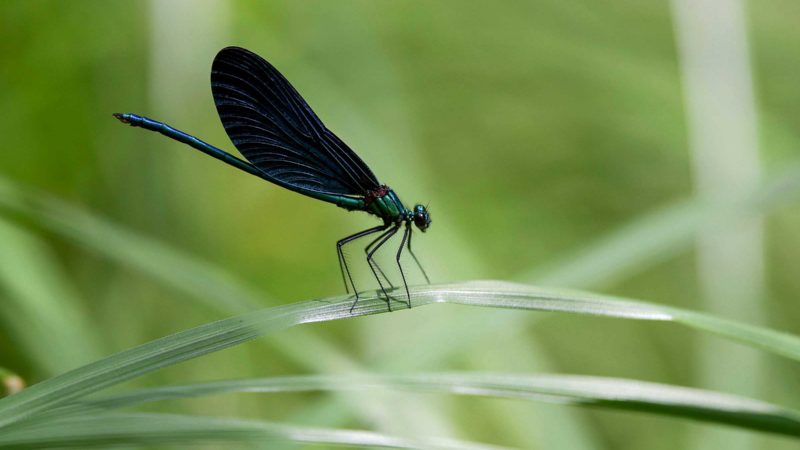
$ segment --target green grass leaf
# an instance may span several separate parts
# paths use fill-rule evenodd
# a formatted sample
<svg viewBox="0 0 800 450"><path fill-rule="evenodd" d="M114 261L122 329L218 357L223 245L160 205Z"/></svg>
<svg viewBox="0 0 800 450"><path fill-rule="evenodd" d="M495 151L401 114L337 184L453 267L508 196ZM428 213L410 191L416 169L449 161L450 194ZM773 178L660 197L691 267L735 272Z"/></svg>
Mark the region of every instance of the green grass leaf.
<svg viewBox="0 0 800 450"><path fill-rule="evenodd" d="M263 310L196 327L116 354L37 384L15 395L0 400L0 427L32 415L164 367L248 341L265 334L298 324L350 318L363 315L387 312L385 303L373 293L366 293L356 309L350 314L351 297L342 297L302 302ZM477 306L574 313L643 320L671 321L716 334L794 359L800 359L800 339L791 335L683 310L595 294L554 290L509 283L483 281L412 289L412 302L417 306L439 303L450 303Z"/></svg>
<svg viewBox="0 0 800 450"><path fill-rule="evenodd" d="M104 258L145 275L167 287L188 296L187 300L212 308L228 316L256 310L273 302L269 297L250 286L237 276L214 264L201 260L170 245L137 232L125 226L106 219L86 210L0 176L0 210L22 215L50 232L74 242ZM332 370L361 371L361 364L329 340L322 339L311 329L300 329L290 334L279 334L263 344L310 371L325 372ZM349 410L366 420L375 420L373 399L347 399ZM316 352L307 352L307 348L314 348ZM173 296L180 300L184 296Z"/></svg>
<svg viewBox="0 0 800 450"><path fill-rule="evenodd" d="M103 410L123 408L150 402L237 392L259 393L388 389L519 399L627 410L692 419L793 436L800 437L800 413L767 403L742 397L704 390L624 379L568 375L529 375L482 373L434 373L432 374L376 375L353 374L333 376L307 376L233 380L136 390L66 406L53 414L95 413Z"/></svg>
<svg viewBox="0 0 800 450"><path fill-rule="evenodd" d="M37 412L170 365L248 341L264 334L298 324L347 317L350 301L337 302L311 301L267 309L203 325L132 348L37 384L13 396L0 400L0 426L10 423ZM360 313L379 312L383 310L382 302L372 300Z"/></svg>
<svg viewBox="0 0 800 450"><path fill-rule="evenodd" d="M161 445L244 442L253 444L278 441L311 444L342 445L354 447L417 449L487 450L501 448L495 446L476 444L449 439L423 439L399 437L369 431L300 427L253 420L234 419L147 413L135 414L105 414L99 415L86 415L30 424L24 427L16 427L0 434L0 448L29 449L70 447L74 448L105 447L119 445Z"/></svg>

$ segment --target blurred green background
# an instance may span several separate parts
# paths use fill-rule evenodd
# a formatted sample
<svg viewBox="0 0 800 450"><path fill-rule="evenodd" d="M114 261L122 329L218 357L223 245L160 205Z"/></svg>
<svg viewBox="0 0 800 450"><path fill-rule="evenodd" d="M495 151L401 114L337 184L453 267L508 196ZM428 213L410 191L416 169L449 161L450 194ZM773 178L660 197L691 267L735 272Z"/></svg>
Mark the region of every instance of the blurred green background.
<svg viewBox="0 0 800 450"><path fill-rule="evenodd" d="M32 383L115 351L255 306L267 306L344 293L333 246L336 239L373 225L375 220L306 198L248 176L157 134L121 126L110 113L135 112L163 121L231 151L208 88L210 64L219 48L236 44L264 56L284 73L322 118L408 204L429 202L434 222L428 234L415 234L416 251L434 282L492 278L594 290L703 311L800 334L800 207L793 196L800 145L800 37L797 2L657 1L374 2L48 1L2 1L0 16L0 365ZM794 364L666 325L559 315L475 311L465 307L437 306L395 314L308 326L160 371L139 383L149 385L241 377L368 370L388 372L458 370L535 373L558 372L629 378L721 390L800 408L798 372ZM404 394L226 396L160 404L163 410L263 418L314 425L374 429L401 434L453 437L526 448L625 449L724 448L791 448L789 440L664 418L507 401ZM357 243L348 251L360 287L375 289ZM745 207L740 202L776 182L769 201ZM422 279L409 262L405 265L414 284Z"/></svg>

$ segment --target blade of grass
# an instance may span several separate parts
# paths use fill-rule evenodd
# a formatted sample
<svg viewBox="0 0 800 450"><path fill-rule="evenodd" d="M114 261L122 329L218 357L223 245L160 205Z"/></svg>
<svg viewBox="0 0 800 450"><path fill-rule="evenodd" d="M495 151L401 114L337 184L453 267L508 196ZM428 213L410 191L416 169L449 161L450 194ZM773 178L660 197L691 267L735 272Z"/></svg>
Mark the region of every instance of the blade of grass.
<svg viewBox="0 0 800 450"><path fill-rule="evenodd" d="M76 242L104 257L145 274L171 288L189 295L191 299L229 315L240 314L258 309L260 304L271 302L269 297L258 293L232 274L214 265L203 262L168 245L140 234L57 199L0 177L0 207L29 217L49 231ZM309 330L304 332L295 332L291 336L277 335L264 343L301 366L320 372L349 370L354 371L359 370L360 364L329 342L319 338ZM376 408L384 408L369 399L350 399L345 399L362 418L373 420L387 415L377 414ZM314 347L315 352L303 351Z"/></svg>
<svg viewBox="0 0 800 450"><path fill-rule="evenodd" d="M752 214L768 212L800 196L800 163L794 163L765 178L766 182L755 192L726 208L707 208L703 201L695 199L685 200L637 220L587 247L582 251L544 268L538 268L519 275L519 279L550 285L602 288L688 249L694 244L694 239L698 232L704 229L738 222ZM391 355L381 354L368 365L381 371L402 370L408 367L422 367L468 348L476 342L502 330L507 333L522 329L543 316L522 317L482 312L474 314L465 314L448 322L448 327L423 337L413 334L408 336L406 352ZM330 408L326 403L318 407L321 413ZM721 320L707 326L724 327ZM690 315L681 319L687 321L699 320ZM796 359L796 354L786 356ZM728 336L735 337L728 329ZM436 345L445 341L448 345Z"/></svg>
<svg viewBox="0 0 800 450"><path fill-rule="evenodd" d="M352 374L332 376L306 376L235 380L231 380L137 390L66 406L57 413L69 415L128 407L150 402L240 392L260 393L388 389L517 399L635 411L731 425L736 427L800 437L800 412L752 399L705 390L625 379L568 375L524 375L468 372L395 375L378 375Z"/></svg>
<svg viewBox="0 0 800 450"><path fill-rule="evenodd" d="M265 334L299 324L341 319L386 312L386 304L373 292L363 293L358 307L350 314L351 296L301 302L262 310L196 327L116 354L37 384L15 395L0 400L0 427L155 370L248 341ZM417 306L439 303L452 303L464 305L584 314L643 320L670 321L715 334L796 360L800 360L800 338L784 333L688 311L618 298L578 292L567 292L503 282L482 281L411 289L412 301Z"/></svg>
<svg viewBox="0 0 800 450"><path fill-rule="evenodd" d="M603 285L602 280L616 280L640 268L650 266L672 251L689 248L694 243L694 237L701 227L731 222L753 210L764 212L800 195L800 164L795 164L767 178L767 182L748 199L727 209L723 208L705 210L700 201L687 201L627 226L623 230L599 241L584 252L567 259L545 271L536 271L520 277L537 279L545 284L558 283L570 286L588 286ZM425 336L409 335L407 339L407 351L399 354L381 354L368 365L382 371L398 370L416 365L424 366L469 347L475 342L501 330L508 332L521 329L543 316L522 317L481 311L474 314L465 314L450 321L447 328ZM720 320L707 325L721 327L724 321ZM698 320L690 315L682 319L688 321ZM445 341L448 345L436 345ZM795 354L786 356L796 358Z"/></svg>
<svg viewBox="0 0 800 450"><path fill-rule="evenodd" d="M16 395L0 400L0 426L7 424L52 406L153 371L157 369L248 341L267 333L301 323L349 317L347 301L339 302L312 301L268 309L200 326L124 351L32 386ZM382 312L380 301L371 301L359 313Z"/></svg>
<svg viewBox="0 0 800 450"><path fill-rule="evenodd" d="M671 7L679 65L681 74L693 178L696 195L714 203L723 205L758 187L761 167L752 66L750 62L747 17L745 3L720 0L671 0ZM765 316L764 226L762 217L755 215L748 220L723 229L708 230L697 237L696 268L703 309L738 319L762 322ZM768 368L761 355L740 351L728 351L716 341L701 338L697 347L698 383L715 389L734 390L746 395L756 396L765 391ZM714 430L702 430L692 435L688 448L724 448L728 450L746 450L760 448L764 445L751 437ZM720 367L738 367L723 377L718 376ZM720 73L725 73L725 83L720 82Z"/></svg>
<svg viewBox="0 0 800 450"><path fill-rule="evenodd" d="M360 308L352 315L349 311L352 303L349 298L309 301L271 308L203 325L126 350L34 385L18 394L0 400L0 427L51 407L148 373L158 369L242 343L271 332L298 324L339 319L384 312L386 304L375 296L366 296Z"/></svg>
<svg viewBox="0 0 800 450"><path fill-rule="evenodd" d="M126 445L164 445L233 442L260 443L266 441L277 441L312 444L339 445L374 448L478 450L483 449L497 449L501 447L464 442L450 439L424 439L397 437L369 431L300 427L253 420L233 419L148 413L132 414L107 414L79 416L35 423L0 433L0 448L11 448L15 449L72 447L87 448Z"/></svg>
<svg viewBox="0 0 800 450"><path fill-rule="evenodd" d="M48 230L80 244L101 256L145 274L167 286L189 295L191 299L229 315L238 314L258 309L259 305L270 301L269 297L261 295L230 273L212 264L208 264L156 240L152 239L54 198L0 177L0 207L29 217ZM358 371L361 365L329 342L319 338L309 330L299 330L290 336L278 335L263 343L296 363L315 372ZM370 399L347 398L342 400L348 402L362 419L387 424L391 423L391 415L384 405ZM315 352L303 351L314 347Z"/></svg>
<svg viewBox="0 0 800 450"><path fill-rule="evenodd" d="M538 268L520 275L519 279L550 285L602 288L688 249L693 245L695 236L703 229L735 223L755 213L765 213L800 196L800 164L795 163L765 178L766 182L755 192L726 208L707 208L705 203L696 199L685 200L637 220L591 245L582 251L544 268ZM468 348L476 342L501 330L509 334L522 329L543 316L524 317L480 312L473 314L464 314L448 323L448 327L423 337L415 334L408 336L405 352L398 354L381 354L368 365L382 371L402 370L408 367L422 367ZM707 324L686 324L692 326L725 328L725 320L719 319ZM329 400L318 407L318 415L334 409ZM715 330L730 338L737 339L736 332L732 330ZM686 322L703 320L688 314L680 319ZM770 341L777 348L781 347L781 334ZM796 359L797 354L791 351L788 357ZM307 411L303 414L316 414Z"/></svg>

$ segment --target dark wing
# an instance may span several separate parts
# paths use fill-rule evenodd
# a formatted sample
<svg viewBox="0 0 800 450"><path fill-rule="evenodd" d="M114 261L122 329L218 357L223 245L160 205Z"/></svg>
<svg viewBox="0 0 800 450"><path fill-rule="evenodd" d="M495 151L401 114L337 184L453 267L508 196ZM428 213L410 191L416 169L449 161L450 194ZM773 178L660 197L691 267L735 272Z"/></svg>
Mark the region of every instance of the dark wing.
<svg viewBox="0 0 800 450"><path fill-rule="evenodd" d="M211 82L213 97L223 125L232 142L248 161L271 177L301 190L352 196L361 196L381 186L375 176L365 163L343 142L327 128L287 80L269 63L254 53L238 47L227 47L218 53L212 65Z"/></svg>

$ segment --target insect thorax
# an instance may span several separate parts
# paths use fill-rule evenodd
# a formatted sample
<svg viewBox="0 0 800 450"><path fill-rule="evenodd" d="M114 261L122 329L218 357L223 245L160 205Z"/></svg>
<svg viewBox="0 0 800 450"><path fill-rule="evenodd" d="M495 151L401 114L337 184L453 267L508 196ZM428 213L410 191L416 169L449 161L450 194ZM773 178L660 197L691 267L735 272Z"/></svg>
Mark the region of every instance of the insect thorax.
<svg viewBox="0 0 800 450"><path fill-rule="evenodd" d="M393 190L387 186L383 185L378 188L367 193L364 198L366 210L370 213L382 218L388 222L398 222L406 219L410 212L403 204Z"/></svg>

